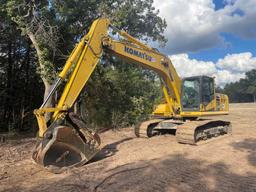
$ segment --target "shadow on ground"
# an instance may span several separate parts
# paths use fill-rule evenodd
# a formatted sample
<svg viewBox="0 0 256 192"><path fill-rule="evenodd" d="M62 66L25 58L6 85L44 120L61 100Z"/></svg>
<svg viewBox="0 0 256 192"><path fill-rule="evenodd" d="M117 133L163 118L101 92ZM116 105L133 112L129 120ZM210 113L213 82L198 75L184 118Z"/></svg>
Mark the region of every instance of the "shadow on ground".
<svg viewBox="0 0 256 192"><path fill-rule="evenodd" d="M119 147L117 146L123 143L131 140L135 138L131 137L127 137L129 138L125 138L110 144L108 144L101 149L101 151L88 163L96 162L112 156L116 154L118 151L117 147Z"/></svg>
<svg viewBox="0 0 256 192"><path fill-rule="evenodd" d="M31 188L22 188L22 185L12 186L6 191L45 191L49 192L54 191L85 191L100 192L109 191L113 192L126 191L143 191L156 192L179 191L183 192L192 191L227 191L225 192L256 191L256 174L248 173L245 175L239 175L232 172L224 163L220 162L208 165L206 162L194 159L190 159L185 156L179 155L174 155L161 159L157 159L128 164L117 167L113 169L107 170L103 167L91 166L87 168L87 166L82 167L71 172L71 174L63 179L55 182L45 178L43 182Z"/></svg>
<svg viewBox="0 0 256 192"><path fill-rule="evenodd" d="M251 165L256 166L256 139L252 138L247 138L249 139L244 139L243 141L230 144L237 150L242 151L249 153L248 154L248 161L249 161ZM256 192L256 189L255 190Z"/></svg>
<svg viewBox="0 0 256 192"><path fill-rule="evenodd" d="M156 132L155 136L156 135L175 135L176 133L176 129L154 129Z"/></svg>

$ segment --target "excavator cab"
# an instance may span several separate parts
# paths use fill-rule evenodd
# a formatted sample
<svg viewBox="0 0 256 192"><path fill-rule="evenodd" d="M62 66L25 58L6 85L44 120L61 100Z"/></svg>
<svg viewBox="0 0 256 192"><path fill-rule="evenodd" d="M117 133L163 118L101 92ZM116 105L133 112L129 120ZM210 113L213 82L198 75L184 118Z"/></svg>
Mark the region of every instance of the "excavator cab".
<svg viewBox="0 0 256 192"><path fill-rule="evenodd" d="M182 105L182 111L212 111L214 106L215 105L211 105L215 100L215 99L214 78L206 76L196 76L192 77L184 78L182 82L182 95L181 99Z"/></svg>

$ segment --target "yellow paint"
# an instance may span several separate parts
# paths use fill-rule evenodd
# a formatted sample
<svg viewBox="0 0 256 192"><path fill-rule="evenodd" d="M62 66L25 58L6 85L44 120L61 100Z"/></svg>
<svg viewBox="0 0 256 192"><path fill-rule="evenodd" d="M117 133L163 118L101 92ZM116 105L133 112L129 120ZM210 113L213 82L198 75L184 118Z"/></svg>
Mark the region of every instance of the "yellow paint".
<svg viewBox="0 0 256 192"><path fill-rule="evenodd" d="M49 113L59 111L57 112L62 111L67 111L67 108L65 107L61 107L63 108L42 108L34 110L34 113L37 119L38 124L39 128L39 134L38 132L39 137L43 137L44 134L47 129L47 123L45 117L44 118L45 113Z"/></svg>

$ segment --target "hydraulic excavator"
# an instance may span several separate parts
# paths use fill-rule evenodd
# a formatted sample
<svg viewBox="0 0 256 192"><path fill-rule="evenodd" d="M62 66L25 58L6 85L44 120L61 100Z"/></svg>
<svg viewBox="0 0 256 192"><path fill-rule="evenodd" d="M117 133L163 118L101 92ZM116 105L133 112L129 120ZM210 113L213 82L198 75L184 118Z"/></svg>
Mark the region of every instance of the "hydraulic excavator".
<svg viewBox="0 0 256 192"><path fill-rule="evenodd" d="M85 123L75 114L71 112L74 104L80 93L97 65L100 61L103 53L111 54L119 58L123 59L128 63L134 63L156 72L159 76L161 83L164 98L164 102L158 105L155 109L150 120L141 123L135 127L135 135L138 137L151 137L157 134L160 129L171 129L175 130L178 143L197 144L223 135L227 135L231 133L231 123L227 121L202 118L202 117L228 114L228 97L223 94L215 93L214 82L214 78L205 76L197 76L181 79L178 75L170 59L166 56L155 49L141 42L122 30L120 30L111 24L109 19L101 18L94 21L88 33L79 42L69 57L63 69L60 73L49 94L39 109L33 110L38 122L40 139L36 146L32 156L33 160L38 164L50 169L59 170L59 169L82 165L92 159L101 148L100 138L98 134L86 128ZM46 104L56 91L61 82L66 82L65 86L56 107L50 108L45 108ZM46 122L45 113L52 113L51 119ZM118 35L110 35L110 31Z"/></svg>

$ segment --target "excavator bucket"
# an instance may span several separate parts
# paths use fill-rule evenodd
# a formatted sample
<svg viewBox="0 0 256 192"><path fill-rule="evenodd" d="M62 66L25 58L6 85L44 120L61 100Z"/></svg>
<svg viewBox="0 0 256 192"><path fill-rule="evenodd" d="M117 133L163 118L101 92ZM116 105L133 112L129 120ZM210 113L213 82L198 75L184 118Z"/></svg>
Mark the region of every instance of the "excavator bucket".
<svg viewBox="0 0 256 192"><path fill-rule="evenodd" d="M84 164L94 157L96 153L100 150L100 140L99 136L95 133L93 133L87 129L83 128L75 128L72 126L62 125L64 126L58 126L48 129L43 138L37 144L32 156L33 160L38 164L41 165L51 171L51 172L58 173L68 168L76 166L80 166ZM76 121L80 121L76 119Z"/></svg>

